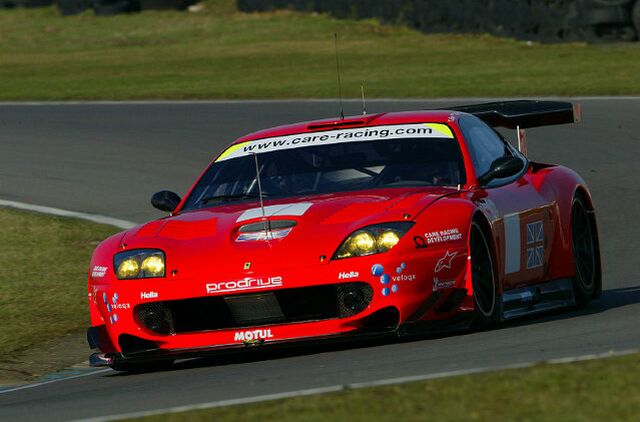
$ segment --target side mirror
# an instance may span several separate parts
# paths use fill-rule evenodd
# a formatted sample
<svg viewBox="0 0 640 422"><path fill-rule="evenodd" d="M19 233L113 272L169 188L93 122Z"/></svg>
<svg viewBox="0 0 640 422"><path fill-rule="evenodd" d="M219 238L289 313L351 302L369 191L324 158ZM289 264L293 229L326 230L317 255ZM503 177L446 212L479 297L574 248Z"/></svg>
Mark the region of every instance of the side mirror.
<svg viewBox="0 0 640 422"><path fill-rule="evenodd" d="M169 212L173 212L179 204L181 202L181 198L175 193L171 191L161 191L154 194L151 199L151 204L156 208L162 211Z"/></svg>
<svg viewBox="0 0 640 422"><path fill-rule="evenodd" d="M520 158L511 156L497 158L491 165L490 170L478 178L478 181L481 186L484 186L494 179L510 177L519 173L523 168L524 163Z"/></svg>

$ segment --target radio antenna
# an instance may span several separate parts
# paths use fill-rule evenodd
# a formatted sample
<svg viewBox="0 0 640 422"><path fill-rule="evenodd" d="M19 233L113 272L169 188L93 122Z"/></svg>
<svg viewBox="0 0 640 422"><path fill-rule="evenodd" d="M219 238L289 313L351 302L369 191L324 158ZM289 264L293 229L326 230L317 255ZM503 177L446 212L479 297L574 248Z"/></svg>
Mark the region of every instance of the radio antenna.
<svg viewBox="0 0 640 422"><path fill-rule="evenodd" d="M338 51L338 35L336 31L334 34L335 48L336 66L338 86L339 101L340 107L340 119L344 121L344 113L342 97L340 67Z"/></svg>
<svg viewBox="0 0 640 422"><path fill-rule="evenodd" d="M261 207L262 219L264 226L265 236L265 240L268 240L269 236L269 225L265 210L263 198L263 193L261 185L260 174L258 159L257 153L253 153L256 173L256 178L258 187L260 207Z"/></svg>
<svg viewBox="0 0 640 422"><path fill-rule="evenodd" d="M363 115L365 115L367 114L365 98L364 84L365 83L361 84L361 89L362 103Z"/></svg>

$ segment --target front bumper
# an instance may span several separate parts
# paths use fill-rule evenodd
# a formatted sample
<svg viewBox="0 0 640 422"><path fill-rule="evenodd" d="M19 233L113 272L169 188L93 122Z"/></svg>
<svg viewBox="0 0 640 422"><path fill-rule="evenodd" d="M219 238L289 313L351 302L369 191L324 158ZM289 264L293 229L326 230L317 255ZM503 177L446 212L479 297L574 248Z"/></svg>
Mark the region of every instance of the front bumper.
<svg viewBox="0 0 640 422"><path fill-rule="evenodd" d="M379 255L336 261L318 267L284 271L273 274L250 275L255 279L280 279L283 286L264 288L253 286L244 290L229 292L211 291L207 282L191 280L112 280L108 283L90 285L90 304L93 325L89 333L91 347L99 351L104 359L95 360L95 364L109 364L108 358L145 359L153 356L176 357L198 356L223 350L236 351L255 345L275 346L327 339L331 341L343 337L378 335L396 332L401 325L407 323L411 325L426 320L444 320L461 311L469 310L469 292L466 285L466 250L460 250L450 269L438 275L451 280L436 291L433 269L443 254L442 250L423 250L401 256ZM365 309L349 316L339 315L317 320L293 321L224 327L187 332L168 332L160 334L151 330L141 322L137 309L162 302L197 300L208 297L248 296L273 292L277 293L289 289L302 289L314 286L344 285L362 283L371 287L371 298ZM439 307L446 310L439 312L431 311ZM307 282L312 274L314 283Z"/></svg>

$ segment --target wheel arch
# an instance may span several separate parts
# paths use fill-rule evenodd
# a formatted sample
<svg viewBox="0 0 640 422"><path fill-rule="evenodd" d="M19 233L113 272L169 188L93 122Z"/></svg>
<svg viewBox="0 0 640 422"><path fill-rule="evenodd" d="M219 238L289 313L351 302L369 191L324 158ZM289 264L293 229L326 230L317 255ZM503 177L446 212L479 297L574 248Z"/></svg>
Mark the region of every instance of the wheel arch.
<svg viewBox="0 0 640 422"><path fill-rule="evenodd" d="M494 235L492 227L489 220L483 212L478 209L476 209L471 218L469 225L469 234L470 232L472 223L476 222L486 237L489 244L494 273L496 275L497 283L498 293L502 294L503 287L502 278L499 268L500 259L498 259L499 253L496 237Z"/></svg>
<svg viewBox="0 0 640 422"><path fill-rule="evenodd" d="M584 202L587 207L587 216L591 225L595 251L596 265L596 287L593 296L594 299L600 297L602 292L602 265L600 251L600 245L599 236L595 213L595 209L592 198L588 189L583 185L577 185L571 200L571 206L569 210L569 214L571 217L571 208L573 205L574 198L579 198L584 201ZM570 226L571 227L573 223L569 216Z"/></svg>

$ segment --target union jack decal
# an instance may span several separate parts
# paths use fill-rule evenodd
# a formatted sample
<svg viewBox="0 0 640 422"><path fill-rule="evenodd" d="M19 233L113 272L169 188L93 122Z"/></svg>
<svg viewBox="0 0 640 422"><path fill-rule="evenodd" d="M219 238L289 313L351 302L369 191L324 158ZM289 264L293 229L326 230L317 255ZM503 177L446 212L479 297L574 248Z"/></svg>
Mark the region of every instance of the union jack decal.
<svg viewBox="0 0 640 422"><path fill-rule="evenodd" d="M544 228L542 220L531 223L527 224L527 265L526 263L527 269L530 269L543 266L544 256Z"/></svg>

